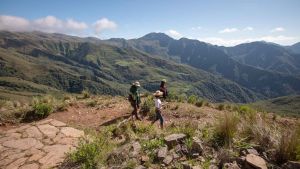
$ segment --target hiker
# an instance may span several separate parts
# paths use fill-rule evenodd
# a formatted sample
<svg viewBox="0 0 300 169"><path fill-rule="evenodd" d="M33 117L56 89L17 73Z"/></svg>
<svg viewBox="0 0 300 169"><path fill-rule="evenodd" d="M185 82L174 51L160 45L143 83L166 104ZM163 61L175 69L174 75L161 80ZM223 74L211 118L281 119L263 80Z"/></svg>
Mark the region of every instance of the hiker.
<svg viewBox="0 0 300 169"><path fill-rule="evenodd" d="M133 121L133 116L135 116L137 120L141 120L140 119L138 116L138 114L139 106L141 102L139 90L140 85L141 84L137 81L133 83L130 89L130 92L128 100L130 101L131 105L133 108L133 110L131 116L131 117Z"/></svg>
<svg viewBox="0 0 300 169"><path fill-rule="evenodd" d="M166 99L167 95L168 97L168 92L166 84L166 81L167 83L166 79L162 79L160 86L160 90L163 94L163 99Z"/></svg>
<svg viewBox="0 0 300 169"><path fill-rule="evenodd" d="M164 94L161 91L157 90L154 94L155 100L154 98L155 103L155 107L156 117L154 121L151 123L153 124L158 120L160 120L160 128L163 129L163 126L164 120L161 114L162 107L162 103L160 99L160 95L161 96Z"/></svg>

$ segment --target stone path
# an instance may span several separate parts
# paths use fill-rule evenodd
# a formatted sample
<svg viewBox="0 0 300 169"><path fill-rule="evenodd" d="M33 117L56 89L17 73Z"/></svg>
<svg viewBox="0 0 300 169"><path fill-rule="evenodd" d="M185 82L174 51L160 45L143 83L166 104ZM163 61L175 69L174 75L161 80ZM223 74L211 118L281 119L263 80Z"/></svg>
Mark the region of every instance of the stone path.
<svg viewBox="0 0 300 169"><path fill-rule="evenodd" d="M75 149L78 143L80 137L84 136L84 132L71 127L67 127L65 123L56 120L50 119L45 120L34 123L24 125L18 128L12 129L0 134L0 168L7 169L35 169L54 168L58 165L65 159L66 153L71 151Z"/></svg>

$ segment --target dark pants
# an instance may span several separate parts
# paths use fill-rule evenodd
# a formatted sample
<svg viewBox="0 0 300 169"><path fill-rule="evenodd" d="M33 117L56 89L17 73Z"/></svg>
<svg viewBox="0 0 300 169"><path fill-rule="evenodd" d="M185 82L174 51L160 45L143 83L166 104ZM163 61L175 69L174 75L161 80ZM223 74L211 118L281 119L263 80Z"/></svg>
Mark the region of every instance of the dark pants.
<svg viewBox="0 0 300 169"><path fill-rule="evenodd" d="M131 115L136 117L136 119L139 119L138 114L138 112L139 104L138 104L135 102L131 102L131 106L133 107L133 111L132 111Z"/></svg>
<svg viewBox="0 0 300 169"><path fill-rule="evenodd" d="M161 114L161 111L158 109L156 109L156 117L154 121L152 122L157 122L155 121L160 120L160 125L163 125L164 120Z"/></svg>

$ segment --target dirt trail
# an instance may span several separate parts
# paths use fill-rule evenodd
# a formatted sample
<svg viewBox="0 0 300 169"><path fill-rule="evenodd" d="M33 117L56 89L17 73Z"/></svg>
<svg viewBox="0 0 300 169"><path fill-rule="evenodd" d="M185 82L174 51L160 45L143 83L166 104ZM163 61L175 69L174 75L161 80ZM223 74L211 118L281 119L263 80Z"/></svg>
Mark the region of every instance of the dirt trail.
<svg viewBox="0 0 300 169"><path fill-rule="evenodd" d="M75 105L70 107L65 111L53 113L48 117L46 118L55 119L61 121L70 125L73 126L81 128L96 128L103 124L116 118L121 117L128 115L130 115L131 109L126 101L121 101L116 103L110 104L106 106L100 105L95 105L94 107L88 106L84 103L78 103Z"/></svg>

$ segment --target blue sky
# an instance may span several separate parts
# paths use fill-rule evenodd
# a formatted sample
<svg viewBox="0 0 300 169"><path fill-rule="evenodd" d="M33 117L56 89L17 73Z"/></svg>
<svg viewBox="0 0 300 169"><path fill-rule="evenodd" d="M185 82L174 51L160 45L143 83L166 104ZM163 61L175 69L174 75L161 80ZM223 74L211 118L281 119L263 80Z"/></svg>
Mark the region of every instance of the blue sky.
<svg viewBox="0 0 300 169"><path fill-rule="evenodd" d="M177 39L183 37L205 41L214 44L230 46L245 42L263 40L277 43L287 45L300 41L300 0L188 0L118 0L98 1L89 0L85 1L81 0L34 0L1 0L0 5L0 30L23 31L31 31L35 30L47 32L56 32L79 36L93 36L103 39L115 37L130 39L131 38L137 38L151 32L163 32Z"/></svg>

